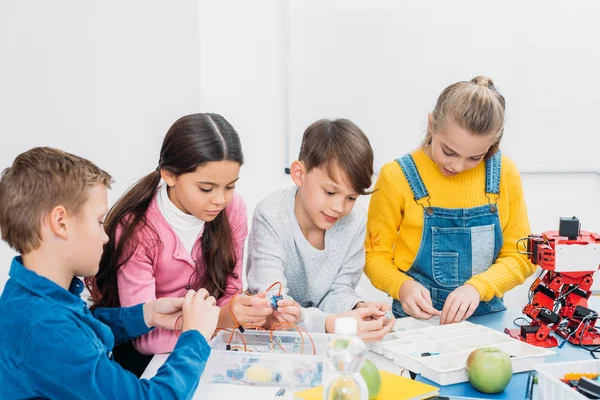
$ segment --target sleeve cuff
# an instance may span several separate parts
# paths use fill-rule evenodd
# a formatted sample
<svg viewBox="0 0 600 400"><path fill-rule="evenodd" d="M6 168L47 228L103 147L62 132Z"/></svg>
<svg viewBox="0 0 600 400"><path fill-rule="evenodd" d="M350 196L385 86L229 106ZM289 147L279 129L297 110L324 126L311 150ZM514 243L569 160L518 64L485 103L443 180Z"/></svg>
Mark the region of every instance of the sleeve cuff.
<svg viewBox="0 0 600 400"><path fill-rule="evenodd" d="M147 333L154 329L147 326L144 320L143 309L144 303L133 306L124 308L123 311L122 322L128 336L134 338L138 337Z"/></svg>
<svg viewBox="0 0 600 400"><path fill-rule="evenodd" d="M464 283L470 285L474 287L479 292L480 296L480 301L488 301L492 299L493 295L488 297L488 286L480 277L476 276L474 276L466 282Z"/></svg>
<svg viewBox="0 0 600 400"><path fill-rule="evenodd" d="M178 339L176 344L175 349L184 348L195 350L200 356L200 358L207 359L211 352L211 348L207 341L204 337L199 331L195 330L191 330L182 333Z"/></svg>
<svg viewBox="0 0 600 400"><path fill-rule="evenodd" d="M409 281L407 280L412 280L414 279L404 273L400 273L399 275L398 273L398 278L394 283L390 285L388 289L388 293L392 298L397 300L400 288L404 282Z"/></svg>
<svg viewBox="0 0 600 400"><path fill-rule="evenodd" d="M307 309L303 308L302 310L301 319L300 325L305 329L310 332L321 333L325 333L325 321L329 314L324 312L317 308L312 307Z"/></svg>

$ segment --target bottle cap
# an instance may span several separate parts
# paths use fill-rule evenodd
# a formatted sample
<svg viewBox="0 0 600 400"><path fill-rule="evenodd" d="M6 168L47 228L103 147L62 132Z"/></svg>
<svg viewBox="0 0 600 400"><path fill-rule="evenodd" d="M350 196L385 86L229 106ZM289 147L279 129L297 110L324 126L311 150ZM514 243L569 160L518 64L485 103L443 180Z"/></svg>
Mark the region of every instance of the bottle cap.
<svg viewBox="0 0 600 400"><path fill-rule="evenodd" d="M348 336L357 334L357 323L356 319L349 317L340 317L335 320L334 329L335 334L342 335L348 335Z"/></svg>

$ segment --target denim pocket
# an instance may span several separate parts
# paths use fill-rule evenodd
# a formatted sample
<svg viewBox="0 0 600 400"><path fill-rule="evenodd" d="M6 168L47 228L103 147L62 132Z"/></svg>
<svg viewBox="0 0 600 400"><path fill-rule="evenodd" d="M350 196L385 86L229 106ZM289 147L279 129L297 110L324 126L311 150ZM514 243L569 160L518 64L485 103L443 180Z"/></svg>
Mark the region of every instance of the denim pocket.
<svg viewBox="0 0 600 400"><path fill-rule="evenodd" d="M463 259L468 255L468 251L471 244L471 228L455 227L446 228L432 227L432 278L440 287L455 288L471 277L471 263L465 264L464 259L461 265L461 256Z"/></svg>
<svg viewBox="0 0 600 400"><path fill-rule="evenodd" d="M433 278L436 283L442 287L456 287L460 285L459 276L459 259L458 253L444 252L434 253L432 255Z"/></svg>

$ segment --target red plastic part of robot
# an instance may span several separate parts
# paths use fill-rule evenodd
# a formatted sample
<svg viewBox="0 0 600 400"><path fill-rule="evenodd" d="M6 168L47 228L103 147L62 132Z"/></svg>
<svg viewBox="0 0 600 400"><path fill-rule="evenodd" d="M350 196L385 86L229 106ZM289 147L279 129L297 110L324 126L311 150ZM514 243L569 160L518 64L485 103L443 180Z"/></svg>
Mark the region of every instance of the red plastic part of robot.
<svg viewBox="0 0 600 400"><path fill-rule="evenodd" d="M554 347L558 345L558 340L551 335L553 331L574 344L593 345L600 345L600 335L595 328L597 314L588 308L588 299L591 294L590 290L593 280L593 274L600 267L593 256L584 258L586 265L578 271L576 266L567 261L577 260L577 251L581 250L589 255L591 250L596 251L600 250L600 234L580 231L578 237L573 239L559 236L558 231L549 231L540 236L528 236L527 241L527 254L532 263L540 266L545 271L531 284L529 297L530 301L523 309L523 313L533 321L519 329L505 329L506 333L515 338L537 346ZM575 252L569 252L571 260L562 255L561 265L557 265L557 250L567 253L567 246L574 246Z"/></svg>

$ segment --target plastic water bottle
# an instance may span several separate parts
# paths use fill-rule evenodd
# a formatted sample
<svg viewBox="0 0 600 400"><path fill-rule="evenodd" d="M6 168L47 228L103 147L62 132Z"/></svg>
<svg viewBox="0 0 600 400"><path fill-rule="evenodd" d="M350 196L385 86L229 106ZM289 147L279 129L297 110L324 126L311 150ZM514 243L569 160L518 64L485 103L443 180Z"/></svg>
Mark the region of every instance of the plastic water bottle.
<svg viewBox="0 0 600 400"><path fill-rule="evenodd" d="M366 348L364 342L357 335L357 322L354 318L342 317L335 320L335 329L336 338L332 340L327 351L327 359L333 373L324 387L323 399L327 400L368 400L368 389L365 381L360 372L366 356Z"/></svg>

